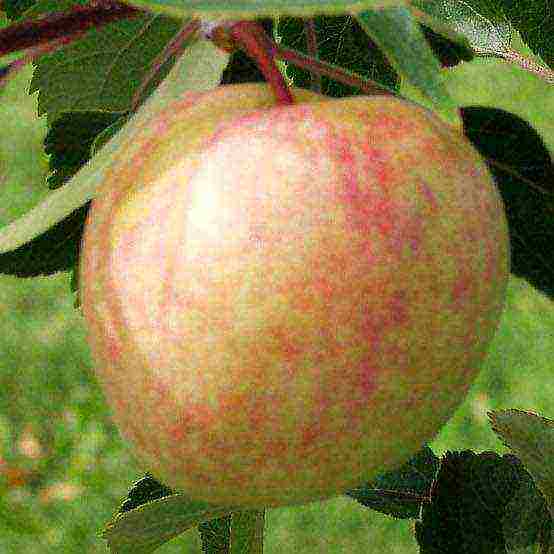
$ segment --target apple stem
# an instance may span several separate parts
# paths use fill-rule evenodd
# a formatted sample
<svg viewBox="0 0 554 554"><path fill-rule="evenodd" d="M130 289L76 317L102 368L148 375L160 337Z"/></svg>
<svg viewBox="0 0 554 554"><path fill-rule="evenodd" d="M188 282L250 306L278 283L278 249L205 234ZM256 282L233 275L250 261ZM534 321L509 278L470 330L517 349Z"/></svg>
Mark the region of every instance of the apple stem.
<svg viewBox="0 0 554 554"><path fill-rule="evenodd" d="M260 24L254 21L241 21L216 25L216 30L222 30L221 36L218 35L216 43L231 52L230 44L234 43L244 50L257 64L275 93L278 103L287 104L293 102L291 92L275 60L280 59L290 62L310 72L312 79L312 89L319 92L321 88L321 76L324 75L337 81L360 89L364 94L375 95L395 95L394 91L374 81L368 79L335 65L317 59L317 53L318 47L314 20L305 21L305 31L307 39L308 49L307 55L295 50L281 46L271 39ZM221 39L227 35L229 42ZM216 34L212 31L212 38L216 39Z"/></svg>
<svg viewBox="0 0 554 554"><path fill-rule="evenodd" d="M276 44L268 37L263 27L258 23L254 21L239 21L230 25L229 32L230 38L240 46L256 63L274 92L278 104L292 104L294 101L290 90L284 78L275 61Z"/></svg>

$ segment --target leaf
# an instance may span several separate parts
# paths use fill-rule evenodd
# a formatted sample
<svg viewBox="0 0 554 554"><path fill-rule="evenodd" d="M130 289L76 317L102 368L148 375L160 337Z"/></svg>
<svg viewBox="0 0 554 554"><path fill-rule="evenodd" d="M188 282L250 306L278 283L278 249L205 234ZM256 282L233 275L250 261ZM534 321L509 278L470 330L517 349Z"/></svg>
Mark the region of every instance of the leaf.
<svg viewBox="0 0 554 554"><path fill-rule="evenodd" d="M434 109L438 111L448 122L459 124L455 103L451 100L442 80L439 63L425 39L417 21L409 10L404 7L395 7L379 10L367 10L357 16L361 25L372 39L379 45L393 66L399 74L422 94L432 100Z"/></svg>
<svg viewBox="0 0 554 554"><path fill-rule="evenodd" d="M549 251L554 240L554 168L550 154L540 136L525 120L503 110L470 106L461 109L464 123L464 132L487 162L503 200L510 236L510 270L512 274L525 278L535 287L554 299L554 260L544 253Z"/></svg>
<svg viewBox="0 0 554 554"><path fill-rule="evenodd" d="M552 0L502 0L502 4L509 19L512 26L519 31L520 35L530 48L541 57L544 62L548 64L551 68L554 67L554 12L552 8Z"/></svg>
<svg viewBox="0 0 554 554"><path fill-rule="evenodd" d="M506 506L502 523L503 533L505 538L508 551L520 553L528 552L532 553L537 552L536 546L541 545L541 552L550 552L549 547L554 548L554 518L545 517L545 501L543 496L537 494L537 487L530 474L526 471L522 473L522 478L512 498Z"/></svg>
<svg viewBox="0 0 554 554"><path fill-rule="evenodd" d="M423 499L429 496L431 487L439 467L439 460L428 446L426 446L399 468L381 475L371 482L351 490L346 494L363 505L372 509L397 518L410 518L414 519L418 517Z"/></svg>
<svg viewBox="0 0 554 554"><path fill-rule="evenodd" d="M421 10L431 18L430 26L433 19L450 27L456 32L465 37L476 52L483 54L495 54L509 49L511 40L511 27L503 9L497 3L478 0L413 0L413 5Z"/></svg>
<svg viewBox="0 0 554 554"><path fill-rule="evenodd" d="M313 18L318 47L317 52L318 58L380 83L392 90L398 89L398 77L383 53L375 44L353 16L320 16ZM279 43L283 46L308 53L304 21L300 18L280 17L275 35ZM360 90L345 84L335 81L323 75L321 91L324 95L335 97L341 97L354 94L359 94ZM309 88L311 84L310 72L289 63L286 67L286 76L292 80L295 86Z"/></svg>
<svg viewBox="0 0 554 554"><path fill-rule="evenodd" d="M30 8L37 0L4 0L0 4L0 11L5 11L7 17L11 20L15 20L22 16L26 10Z"/></svg>
<svg viewBox="0 0 554 554"><path fill-rule="evenodd" d="M230 554L262 554L263 550L264 527L265 521L265 510L258 510L238 511L233 513L231 519L231 545Z"/></svg>
<svg viewBox="0 0 554 554"><path fill-rule="evenodd" d="M116 122L125 121L126 112L86 111L79 111L75 112L65 112L51 125L44 141L44 149L49 158L50 175L46 178L50 189L55 189L61 186L79 170L91 157L91 148L97 137Z"/></svg>
<svg viewBox="0 0 554 554"><path fill-rule="evenodd" d="M131 19L121 20L101 28L88 31L83 37L51 54L41 56L37 61L29 92L39 91L39 115L47 113L49 123L58 118L62 112L75 111L97 111L124 112L130 109L133 95L147 74L155 58L181 27L182 23L162 15L144 14ZM79 4L86 4L85 0L40 0L27 15L36 16L55 11L65 11ZM151 85L150 91L167 75L175 61L172 57L161 69L156 79Z"/></svg>
<svg viewBox="0 0 554 554"><path fill-rule="evenodd" d="M465 38L457 34L444 33L442 30L438 31L426 24L422 24L422 30L434 54L439 60L443 67L449 67L457 65L463 61L470 61L476 56Z"/></svg>
<svg viewBox="0 0 554 554"><path fill-rule="evenodd" d="M554 298L554 264L550 256L544 254L550 250L554 235L554 166L551 161L554 150L554 120L544 116L554 110L554 88L536 76L521 69L498 60L486 59L476 60L444 71L446 86L458 104L464 106L462 113L466 133L487 161L504 200L510 231L512 272L529 280L533 285Z"/></svg>
<svg viewBox="0 0 554 554"><path fill-rule="evenodd" d="M154 478L153 475L147 472L144 477L135 482L130 489L127 497L123 502L118 511L118 514L128 512L152 501L176 494L176 492Z"/></svg>
<svg viewBox="0 0 554 554"><path fill-rule="evenodd" d="M231 515L206 521L198 525L198 529L202 543L202 550L204 554L230 554L230 541Z"/></svg>
<svg viewBox="0 0 554 554"><path fill-rule="evenodd" d="M235 511L229 516L205 522L199 525L199 530L202 541L202 549L205 554L262 554L263 550L264 527L265 523L265 510L260 510Z"/></svg>
<svg viewBox="0 0 554 554"><path fill-rule="evenodd" d="M431 502L423 505L421 521L416 522L415 531L422 553L470 553L505 554L507 544L528 548L544 542L544 529L549 523L549 516L545 502L519 459L511 455L500 456L494 452L483 452L479 454L467 450L460 452L447 452L441 461L441 466L431 492ZM529 526L523 534L520 526L512 527L507 522L522 520L526 514L534 514L533 520L529 521ZM513 499L526 500L525 504L516 504ZM507 513L507 509L513 509L516 513ZM521 490L527 490L523 496Z"/></svg>
<svg viewBox="0 0 554 554"><path fill-rule="evenodd" d="M13 250L43 233L94 197L97 184L111 163L114 153L120 148L124 148L132 142L138 129L149 121L151 117L171 101L181 96L184 91L193 90L199 91L211 88L218 84L223 70L227 63L228 56L207 41L200 41L189 48L172 70L169 76L145 103L123 129L109 141L87 165L83 166L75 176L64 186L56 190L39 205L20 218L0 230L0 253Z"/></svg>
<svg viewBox="0 0 554 554"><path fill-rule="evenodd" d="M202 502L193 501L181 494L175 494L142 505L135 509L118 515L113 521L108 524L103 534L113 554L149 554L165 543L191 528L209 519L219 518L232 512L233 508L213 506Z"/></svg>
<svg viewBox="0 0 554 554"><path fill-rule="evenodd" d="M78 261L80 244L88 210L88 204L73 211L66 217L35 238L14 250L0 254L0 273L25 278L50 275L63 271L68 271L75 267Z"/></svg>
<svg viewBox="0 0 554 554"><path fill-rule="evenodd" d="M129 4L146 9L155 13L164 13L180 18L187 16L204 19L252 19L264 16L273 16L284 15L305 17L314 15L354 13L370 7L380 8L405 4L404 0L130 0Z"/></svg>
<svg viewBox="0 0 554 554"><path fill-rule="evenodd" d="M112 137L118 133L121 129L128 121L132 114L123 115L113 123L100 132L95 138L93 142L90 147L90 155L91 157L97 154L97 153Z"/></svg>
<svg viewBox="0 0 554 554"><path fill-rule="evenodd" d="M480 106L500 108L513 113L528 121L540 133L550 151L554 153L554 118L544 116L554 110L554 87L539 78L535 75L517 67L499 60L487 59L476 59L469 63L464 63L452 68L443 71L446 87L459 106Z"/></svg>
<svg viewBox="0 0 554 554"><path fill-rule="evenodd" d="M55 189L66 183L92 156L94 147L98 150L102 140L105 142L119 130L128 119L128 114L105 112L93 112L83 111L65 113L52 124L44 140L45 153L49 155L49 163L50 173L47 178L48 188ZM14 250L0 255L0 273L22 277L31 277L49 275L73 269L77 263L88 206L83 206L34 239Z"/></svg>
<svg viewBox="0 0 554 554"><path fill-rule="evenodd" d="M533 476L538 487L549 504L551 513L554 521L554 421L540 416L535 413L512 409L511 410L493 411L488 413L493 429L499 436L504 444L518 455L525 465L527 470Z"/></svg>

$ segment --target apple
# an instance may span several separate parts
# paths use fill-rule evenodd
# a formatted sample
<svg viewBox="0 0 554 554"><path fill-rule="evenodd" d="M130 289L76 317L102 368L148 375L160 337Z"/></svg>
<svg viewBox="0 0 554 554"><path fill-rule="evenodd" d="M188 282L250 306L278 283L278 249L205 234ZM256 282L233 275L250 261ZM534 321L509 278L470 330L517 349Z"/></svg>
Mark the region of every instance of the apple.
<svg viewBox="0 0 554 554"><path fill-rule="evenodd" d="M338 495L404 463L434 437L463 401L474 380L501 317L509 270L508 232L502 202L483 160L464 136L424 108L398 98L381 96L334 99L293 88L294 105L277 105L267 84L240 84L186 95L141 127L132 146L119 153L102 181L89 213L82 246L80 292L96 373L121 434L132 446L139 461L163 483L197 500L237 507L269 507L303 503Z"/></svg>

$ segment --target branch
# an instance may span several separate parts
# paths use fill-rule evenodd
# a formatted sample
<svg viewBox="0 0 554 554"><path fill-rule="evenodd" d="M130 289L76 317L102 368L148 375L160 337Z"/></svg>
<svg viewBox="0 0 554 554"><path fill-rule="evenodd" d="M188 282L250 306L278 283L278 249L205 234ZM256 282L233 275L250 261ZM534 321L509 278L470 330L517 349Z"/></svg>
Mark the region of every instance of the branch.
<svg viewBox="0 0 554 554"><path fill-rule="evenodd" d="M191 40L200 28L200 21L193 19L186 23L166 46L162 52L156 57L147 75L133 96L131 111L136 111L142 100L142 97L148 86L152 81L164 63L173 56L180 56Z"/></svg>
<svg viewBox="0 0 554 554"><path fill-rule="evenodd" d="M80 38L83 32L93 28L98 28L118 20L135 17L143 12L133 7L108 0L99 0L88 5L76 6L69 12L58 12L36 19L32 19L13 24L6 28L0 30L0 57L14 52L61 39L70 39L75 35L75 39Z"/></svg>
<svg viewBox="0 0 554 554"><path fill-rule="evenodd" d="M275 57L287 61L311 72L326 76L335 80L359 89L364 93L368 95L376 95L380 94L389 95L394 95L395 93L379 83L364 78L357 74L344 69L339 66L322 61L314 59L296 50L276 45Z"/></svg>

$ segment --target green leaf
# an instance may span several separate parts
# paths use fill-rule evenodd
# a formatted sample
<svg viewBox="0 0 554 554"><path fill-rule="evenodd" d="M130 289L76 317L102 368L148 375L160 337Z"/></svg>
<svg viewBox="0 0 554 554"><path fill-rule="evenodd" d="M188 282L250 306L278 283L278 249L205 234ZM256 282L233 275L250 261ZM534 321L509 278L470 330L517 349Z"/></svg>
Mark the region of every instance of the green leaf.
<svg viewBox="0 0 554 554"><path fill-rule="evenodd" d="M55 120L61 112L81 110L96 111L124 112L130 109L133 95L149 71L153 61L178 31L183 22L164 16L145 13L136 17L118 21L98 29L89 30L83 37L51 54L42 56L38 59L29 92L39 91L39 115L47 113L49 123ZM83 0L40 0L27 15L35 17L56 11L66 11L79 4L88 3ZM151 85L155 86L167 75L175 60L172 58L161 67L157 77Z"/></svg>
<svg viewBox="0 0 554 554"><path fill-rule="evenodd" d="M206 521L198 525L199 534L202 541L202 550L204 554L230 554L230 540L231 514L224 517Z"/></svg>
<svg viewBox="0 0 554 554"><path fill-rule="evenodd" d="M28 9L34 4L36 3L36 0L4 0L2 4L2 9L10 20L13 21L21 17L25 12Z"/></svg>
<svg viewBox="0 0 554 554"><path fill-rule="evenodd" d="M485 552L489 554L502 554L508 552L548 552L538 546L544 543L542 530L548 525L549 516L545 502L519 459L509 454L501 456L495 452L487 451L477 454L469 450L458 452L447 452L441 460L441 465L431 491L430 502L423 503L420 520L415 523L415 534L422 552ZM520 525L525 518L527 526Z"/></svg>
<svg viewBox="0 0 554 554"><path fill-rule="evenodd" d="M507 446L511 448L523 462L527 470L533 477L537 486L541 491L549 506L552 517L554 518L554 421L530 412L519 410L512 409L508 410L493 411L488 414L492 424L493 429Z"/></svg>
<svg viewBox="0 0 554 554"><path fill-rule="evenodd" d="M232 514L231 525L231 545L230 554L262 554L263 550L263 542L265 518L265 510L236 511Z"/></svg>
<svg viewBox="0 0 554 554"><path fill-rule="evenodd" d="M50 173L47 179L48 187L53 190L60 187L72 177L91 157L91 147L96 142L98 135L103 134L106 128L112 128L116 122L124 122L127 118L126 112L88 111L79 110L74 112L65 112L50 125L44 144L45 153L49 156L49 165Z"/></svg>
<svg viewBox="0 0 554 554"><path fill-rule="evenodd" d="M234 512L229 516L208 521L199 525L199 531L202 541L202 549L205 554L262 554L263 548L265 517L265 510L249 510Z"/></svg>
<svg viewBox="0 0 554 554"><path fill-rule="evenodd" d="M92 156L96 155L99 150L115 135L116 135L127 122L129 118L128 114L123 116L99 133L95 138L90 148L90 155Z"/></svg>
<svg viewBox="0 0 554 554"><path fill-rule="evenodd" d="M435 0L414 0L413 5L421 10L425 14L431 18L450 27L455 31L465 37L476 52L483 54L492 54L509 49L511 38L511 27L505 13L498 4L489 1L485 2L481 0L451 0L447 2ZM432 21L428 22L432 26Z"/></svg>
<svg viewBox="0 0 554 554"><path fill-rule="evenodd" d="M353 16L319 16L314 18L314 24L317 41L317 54L319 59L382 84L393 91L397 88L398 77L386 59L385 55L375 44ZM298 18L283 17L279 19L275 34L280 45L300 51L307 55L308 51L303 19ZM322 76L321 90L326 96L339 97L360 93L359 89ZM289 63L286 66L286 76L293 80L294 85L303 88L309 88L311 84L310 72Z"/></svg>
<svg viewBox="0 0 554 554"><path fill-rule="evenodd" d="M89 163L82 167L76 175L64 186L56 190L41 203L23 216L0 230L0 253L13 250L43 233L94 197L97 185L106 170L110 165L115 152L120 148L124 148L132 142L138 129L156 113L170 102L190 90L200 91L212 88L219 83L222 73L228 61L228 55L215 47L210 41L200 41L189 48L172 70L168 77L139 110L126 126L109 141Z"/></svg>
<svg viewBox="0 0 554 554"><path fill-rule="evenodd" d="M381 48L398 73L421 93L432 101L434 109L438 111L447 121L456 123L458 119L456 107L444 85L440 71L440 64L426 41L417 21L410 11L404 7L395 7L379 10L369 10L357 15L358 20L367 33Z"/></svg>
<svg viewBox="0 0 554 554"><path fill-rule="evenodd" d="M252 19L264 16L271 16L286 15L307 17L313 15L354 13L370 8L380 8L401 5L405 5L405 0L131 0L126 3L157 13L162 13L181 18L186 16L204 19Z"/></svg>
<svg viewBox="0 0 554 554"><path fill-rule="evenodd" d="M440 464L439 459L426 444L422 449L401 466L378 476L372 481L350 490L346 494L364 506L381 513L404 519L408 518L417 519L421 508L422 499L428 496Z"/></svg>
<svg viewBox="0 0 554 554"><path fill-rule="evenodd" d="M554 87L535 75L516 66L494 59L477 59L443 71L447 88L459 106L479 106L503 109L515 114L529 122L540 134L550 151L554 153L554 120L546 115L553 112L554 106Z"/></svg>
<svg viewBox="0 0 554 554"><path fill-rule="evenodd" d="M519 33L523 39L534 52L539 55L544 62L548 64L551 68L554 67L554 13L552 7L552 0L501 0L508 18L511 24Z"/></svg>
<svg viewBox="0 0 554 554"><path fill-rule="evenodd" d="M113 554L149 554L165 543L191 528L209 519L219 518L232 512L232 508L215 506L201 502L193 501L180 493L144 504L135 509L119 515L111 522L107 526L103 534Z"/></svg>

